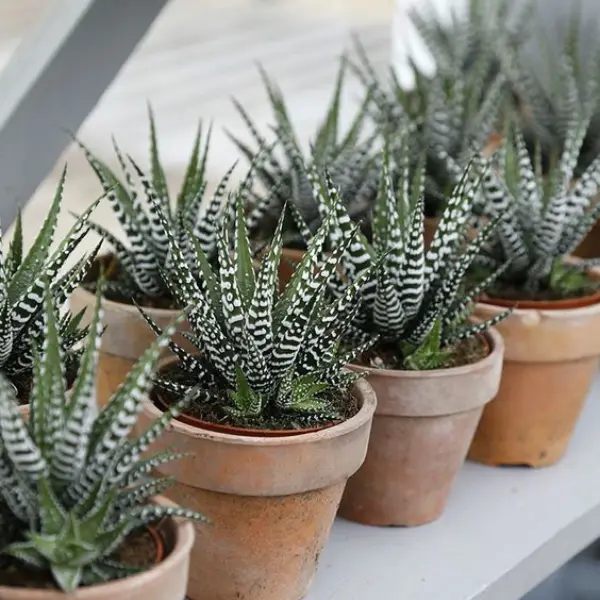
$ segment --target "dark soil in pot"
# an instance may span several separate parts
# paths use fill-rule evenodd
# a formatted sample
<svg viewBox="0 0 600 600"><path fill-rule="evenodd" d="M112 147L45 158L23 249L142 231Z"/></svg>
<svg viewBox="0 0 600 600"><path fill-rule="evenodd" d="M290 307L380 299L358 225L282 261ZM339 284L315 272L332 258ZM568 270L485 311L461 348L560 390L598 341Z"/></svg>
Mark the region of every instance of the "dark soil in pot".
<svg viewBox="0 0 600 600"><path fill-rule="evenodd" d="M131 533L117 551L113 555L113 559L133 567L149 568L163 560L165 556L165 544L160 533L155 529L145 528ZM11 557L3 558L0 567L0 586L19 588L50 589L58 589L50 572L31 568Z"/></svg>
<svg viewBox="0 0 600 600"><path fill-rule="evenodd" d="M29 404L29 399L32 388L33 381L31 373L23 377L16 377L11 379L11 382L15 387L17 391L17 399L20 405L25 405ZM66 371L66 377L68 388L69 390L74 383L78 372L78 365L70 364Z"/></svg>
<svg viewBox="0 0 600 600"><path fill-rule="evenodd" d="M594 297L599 291L598 279L590 272L583 271L564 265L564 272L566 276L575 278L571 289L553 289L545 285L533 293L524 290L524 286L518 282L506 281L499 279L487 288L486 292L479 300L488 301L496 303L496 299L502 301L504 305L511 306L517 304L521 305L525 302L555 302ZM478 274L475 270L472 275L474 284L480 280L482 275L487 275L487 273Z"/></svg>
<svg viewBox="0 0 600 600"><path fill-rule="evenodd" d="M405 370L403 363L404 358L400 354L396 345L380 343L370 349L357 358L353 363L365 367L390 370ZM451 353L446 363L443 368L450 368L473 364L479 361L489 354L489 346L483 336L477 336L460 342L454 346L447 348Z"/></svg>
<svg viewBox="0 0 600 600"><path fill-rule="evenodd" d="M124 280L124 274L116 257L112 254L105 254L97 258L93 263L82 283L82 287L92 293L96 295L97 282L103 267L107 281L118 282ZM140 295L134 299L141 306L149 308L168 309L177 309L176 302L171 298L159 298ZM116 292L118 291L107 289L104 294L107 300L119 303L133 305L133 299L129 296Z"/></svg>
<svg viewBox="0 0 600 600"><path fill-rule="evenodd" d="M331 411L335 416L330 419L311 423L306 418L284 415L266 407L261 415L254 417L239 417L228 412L222 408L230 403L224 390L213 389L206 396L207 400L198 399L177 419L190 425L240 435L250 435L266 437L295 435L323 429L337 424L354 416L360 408L357 400L348 393L338 393L331 398ZM178 363L165 364L158 372L163 376L168 375L169 379L190 386L196 383L192 376L181 368ZM157 386L151 391L150 398L162 411L181 399L179 395Z"/></svg>

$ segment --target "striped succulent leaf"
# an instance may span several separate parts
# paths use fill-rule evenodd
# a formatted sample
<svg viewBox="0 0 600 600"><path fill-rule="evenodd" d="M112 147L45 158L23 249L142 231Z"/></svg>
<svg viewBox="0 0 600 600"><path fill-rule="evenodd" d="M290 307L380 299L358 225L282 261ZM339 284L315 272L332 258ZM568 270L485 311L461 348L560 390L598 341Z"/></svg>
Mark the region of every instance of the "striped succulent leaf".
<svg viewBox="0 0 600 600"><path fill-rule="evenodd" d="M2 540L4 553L32 568L47 572L64 592L71 593L81 584L92 584L128 575L140 569L115 561L113 554L130 532L166 517L181 517L202 522L206 520L201 514L181 508L152 505L152 497L166 489L168 481L151 478L149 469L176 457L172 454L160 454L141 459L141 455L162 432L181 406L173 407L136 440L129 435L161 349L167 344L177 322L168 328L147 351L105 409L99 413L95 397L95 383L101 327L101 299L104 281L101 279L87 343L72 392L68 396L60 332L60 322L71 326L78 318L60 319L54 305L51 285L46 281L43 293L43 323L48 336L39 351L34 351L34 383L28 419L18 407L12 384L0 374L0 513L3 524Z"/></svg>
<svg viewBox="0 0 600 600"><path fill-rule="evenodd" d="M425 154L425 201L428 215L432 216L440 212L444 200L459 181L469 161L473 147L484 150L497 127L502 108L507 97L506 79L488 42L497 37L497 31L487 29L487 19L481 20L478 9L471 7L472 13L464 23L455 24L461 34L449 34L452 27L444 25L433 17L429 19L415 10L412 15L418 30L431 50L438 70L432 76L424 75L415 67L415 87L409 90L392 74L389 83L383 83L370 64L363 49L358 45L358 63L354 67L367 89L374 90L371 115L383 139L403 139L408 128L412 131L408 152L411 166L417 170L419 162ZM395 174L394 181L401 178L403 157L392 145L391 171ZM474 47L465 44L465 39L473 41ZM406 150L405 145L398 144L398 150ZM495 5L507 4L505 0Z"/></svg>
<svg viewBox="0 0 600 600"><path fill-rule="evenodd" d="M515 93L517 114L529 152L533 155L538 147L541 153L544 171L549 170L565 151L569 136L572 136L576 123L580 124L586 119L590 119L589 127L584 128L584 141L575 157L574 176L578 179L600 152L600 106L598 102L598 86L600 82L600 55L595 51L588 51L586 38L592 39L598 36L597 24L581 18L580 10L574 9L563 31L558 32L541 27L532 33L533 42L541 48L534 61L532 53L513 48L502 56L503 68Z"/></svg>
<svg viewBox="0 0 600 600"><path fill-rule="evenodd" d="M508 48L520 47L527 41L529 17L533 9L533 2L520 3L513 0L469 0L465 16L458 17L454 12L449 20L435 11L430 3L425 12L421 6L415 7L408 12L410 20L431 54L438 69L449 76L459 73L473 70L482 54L486 56L486 65L487 83L500 69L500 59L504 51Z"/></svg>
<svg viewBox="0 0 600 600"><path fill-rule="evenodd" d="M314 236L306 242L308 248L289 283L280 295L277 289L277 274L282 252L285 212L281 214L272 240L263 254L256 274L249 272L249 242L245 227L243 184L233 195L235 222L223 218L219 240L218 267L214 274L218 287L216 300L191 284L184 274L188 271L174 237L170 238L174 264L183 261L170 283L182 305L190 305L189 321L200 357L186 356L177 348L180 367L189 373L189 382L206 384L210 377L209 394L213 403L220 398L222 414L247 425L264 423L261 419L275 418L293 423L313 423L334 418L330 402L343 378L339 374L344 365L338 362L344 350L339 344L357 307L362 280L336 301L328 297L328 283L333 277L342 254L350 248L357 235L356 226L341 231L328 256L323 255L324 244L337 219L335 212L330 213ZM167 373L156 383L171 392L183 396L190 387L179 379L175 382ZM156 325L152 324L154 331L161 332ZM223 308L216 311L215 303Z"/></svg>
<svg viewBox="0 0 600 600"><path fill-rule="evenodd" d="M359 275L354 271L345 269L342 279L348 287L356 285L361 278L362 301L353 314L352 336L356 340L356 331L361 331L368 336L375 336L383 345L394 347L404 368L433 368L436 360L442 360L448 351L452 354L452 345L467 336L465 326L471 310L470 293L466 286L467 271L493 232L498 220L490 222L473 241L469 240L466 235L469 214L473 204L479 180L471 165L466 169L459 184L455 188L442 216L437 235L427 254L424 249L423 236L424 203L422 196L412 197L406 203L405 192L396 192L388 166L389 156L385 151L382 158L381 182L375 205L373 244L364 250L368 261ZM332 231L335 237L343 230L335 211L331 209L331 214L336 216ZM322 204L332 207L327 188L323 186ZM471 332L475 336L485 330L485 326ZM342 269L348 263L341 260ZM437 353L434 361L432 347Z"/></svg>
<svg viewBox="0 0 600 600"><path fill-rule="evenodd" d="M302 164L304 159L320 168L327 167L336 185L340 188L342 202L353 220L360 221L366 218L372 205L376 183L373 179L373 146L376 138L365 134L365 124L370 102L368 97L363 101L347 131L340 130L342 98L347 69L347 61L342 58L332 96L322 121L312 137L309 150L299 162L297 156L300 140L289 115L284 96L275 83L262 71L263 79L273 113L275 144L265 155L257 171L260 187L254 191L247 202L248 226L250 237L256 240L267 240L271 238L285 203L293 203L313 233L321 223L322 216L314 201L310 184L307 180ZM248 130L256 150L234 135L229 136L240 151L250 160L254 160L258 153L270 146L241 104L235 104ZM303 237L297 229L294 219L287 218L284 227L284 244L289 247L304 247Z"/></svg>
<svg viewBox="0 0 600 600"><path fill-rule="evenodd" d="M536 175L540 165L534 165L525 151L522 133L518 131L506 137L502 150L504 168L497 168L498 161L494 160L484 176L483 193L485 200L482 215L484 219L501 218L489 243L484 246L481 258L486 262L485 271L493 272L507 262L508 266L497 280L534 295L542 291L562 292L552 287L565 279L553 277L556 270L575 249L591 229L600 216L600 209L596 199L600 186L600 159L594 159L577 182L570 181L583 143L585 128L589 121L585 119L574 124L572 130L568 135L560 161L548 172L546 184L540 184ZM583 261L577 269L583 269L595 263Z"/></svg>
<svg viewBox="0 0 600 600"><path fill-rule="evenodd" d="M28 252L23 249L22 219L18 216L13 239L5 255L0 250L0 370L17 388L22 401L27 402L28 391L34 370L34 353L46 343L44 296L45 282L49 282L53 305L60 309L64 307L68 297L75 287L81 283L98 249L80 259L73 266L65 267L90 229L89 218L99 201L94 202L77 221L62 241L53 250L55 230L61 206L66 170L62 174L46 218ZM58 325L62 354L70 372L78 366L77 346L88 330L79 326L80 321L64 319ZM2 235L0 231L0 247L2 244Z"/></svg>
<svg viewBox="0 0 600 600"><path fill-rule="evenodd" d="M167 220L175 236L182 241L190 240L187 230L191 230L210 262L216 258L217 232L216 224L220 217L227 186L233 167L223 177L204 209L202 205L207 190L206 167L211 136L211 129L205 135L201 124L198 129L184 178L176 198L172 198L167 188L165 172L159 154L154 116L149 108L150 136L150 171L147 175L132 158L124 156L115 142L115 153L122 176L118 175L84 146L78 142L100 183L124 233L124 240L112 234L99 224L91 224L92 229L101 235L110 246L119 266L117 277L107 282L104 292L114 299L127 302L133 300L139 303L172 300L169 287L163 276L170 266L168 251L169 244L161 219ZM195 262L193 247L189 243L182 249L189 264ZM93 291L94 284L89 285Z"/></svg>

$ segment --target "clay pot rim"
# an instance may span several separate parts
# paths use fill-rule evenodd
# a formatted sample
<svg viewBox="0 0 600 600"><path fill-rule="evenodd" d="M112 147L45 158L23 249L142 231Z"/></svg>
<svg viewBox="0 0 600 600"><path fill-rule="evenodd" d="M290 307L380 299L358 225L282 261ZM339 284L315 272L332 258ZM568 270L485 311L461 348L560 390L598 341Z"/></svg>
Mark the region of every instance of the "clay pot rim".
<svg viewBox="0 0 600 600"><path fill-rule="evenodd" d="M92 586L79 588L76 592L76 597L81 600L98 600L102 598L118 597L118 593L130 589L136 589L142 585L151 585L153 581L160 578L164 573L183 559L185 555L190 553L195 537L195 530L191 522L169 517L172 521L175 535L174 547L168 555L158 564L143 572L118 580ZM9 597L15 600L43 600L54 597L62 592L58 590L19 588L0 586L0 597ZM152 502L165 506L178 506L163 496L155 496ZM64 593L65 599L69 596Z"/></svg>
<svg viewBox="0 0 600 600"><path fill-rule="evenodd" d="M164 540L157 529L157 528L151 525L146 525L145 529L151 537L156 546L155 550L154 565L158 565L164 559L165 555L165 549L166 549Z"/></svg>
<svg viewBox="0 0 600 600"><path fill-rule="evenodd" d="M462 377L475 371L485 370L496 362L498 355L504 354L504 340L498 331L492 327L483 334L490 347L489 353L482 359L474 363L455 367L422 371L416 371L392 369L380 369L353 364L349 365L352 370L370 375L376 375L382 377L396 378L419 380L435 378L439 378Z"/></svg>
<svg viewBox="0 0 600 600"><path fill-rule="evenodd" d="M358 429L370 420L375 413L377 403L374 390L366 380L362 379L354 383L353 387L358 388L363 399L363 404L355 415L339 424L324 428L312 432L278 437L263 437L223 433L195 427L174 419L168 425L168 430L174 430L181 434L195 438L210 438L214 440L229 444L248 446L276 447L289 446L319 442L339 437ZM163 414L147 395L143 402L148 412L154 420Z"/></svg>
<svg viewBox="0 0 600 600"><path fill-rule="evenodd" d="M593 306L600 303L600 289L592 294L580 297L568 298L556 300L517 300L511 301L500 298L490 297L485 297L479 300L478 303L505 308L514 307L514 310L528 311L532 310L557 312L558 311L570 311Z"/></svg>
<svg viewBox="0 0 600 600"><path fill-rule="evenodd" d="M143 319L136 306L132 304L123 303L112 300L102 296L102 304L104 311L109 310L125 312L138 318ZM169 309L141 306L150 315L163 316L167 318L173 318L183 311L180 309ZM78 294L84 297L84 301L89 305L94 306L96 296L80 285L74 290L73 294ZM96 257L93 264L104 257L111 256L111 253L104 253Z"/></svg>

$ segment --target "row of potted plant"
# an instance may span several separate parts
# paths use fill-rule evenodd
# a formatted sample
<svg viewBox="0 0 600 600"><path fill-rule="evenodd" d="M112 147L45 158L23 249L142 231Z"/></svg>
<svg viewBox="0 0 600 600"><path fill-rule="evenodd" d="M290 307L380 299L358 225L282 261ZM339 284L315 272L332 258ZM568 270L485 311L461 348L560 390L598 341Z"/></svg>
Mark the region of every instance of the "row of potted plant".
<svg viewBox="0 0 600 600"><path fill-rule="evenodd" d="M563 273L545 275L505 256L516 248L513 195L498 194L497 173L476 162L470 164L448 201L430 247L425 251L422 176L411 189L407 170L395 192L388 153L384 153L369 243L351 220L328 173L306 164L303 169L324 220L314 235L294 207L289 209L308 248L279 296L277 292L286 207L271 243L254 254L247 236L244 200L252 181L247 177L212 222L216 256L210 259L189 227L179 234L161 206L155 188L139 171L148 209L147 240L163 237L167 259L158 271L179 310L185 307L188 331L181 336L197 350L190 352L169 338L182 319L163 333L148 309L138 308L150 331L159 336L149 351L156 361L161 347L168 344L176 357L164 362L147 399L141 393L150 378L148 358L136 365L96 420L123 443L113 468L131 468L131 444L123 437L132 426L141 403L142 444L147 447L175 416L159 443L157 456L144 463L162 475L157 482L142 482L146 500L174 481L167 495L181 505L208 516L214 525L199 525L187 593L194 599L254 593L256 598L300 598L305 594L340 501L340 515L362 523L408 525L422 524L439 516L474 433L484 406L495 396L500 380L504 342L490 327L508 322L524 310L496 309L489 322L469 324L467 319L482 291L536 276L534 287L592 285L585 271L557 263L550 249L550 262ZM89 405L96 352L100 343L99 299L120 284L110 259L97 258L99 276L90 281L98 295L86 292L95 307L87 349L69 399L63 390L70 386L43 372L40 365L63 364L61 328L54 322L51 286L47 286L45 304L37 307L45 341L42 362L32 349L33 378L47 377L43 385L33 385L34 394L48 390L65 422L74 414L93 431L91 416L75 408L84 388ZM472 210L478 189L494 204L481 231L472 239ZM174 446L191 455L167 467L165 449ZM357 356L353 370L365 374L372 387L342 369ZM36 435L36 399L30 395L31 434ZM568 228L571 245L586 231L584 226ZM35 568L55 568L51 557L28 563ZM84 235L89 216L86 212L74 229ZM75 271L79 278L91 262L87 256ZM84 557L79 581L93 560ZM553 225L551 212L547 223L540 215L540 227ZM54 577L64 589L76 585ZM526 173L521 182L523 193L529 181ZM301 162L298 148L289 151ZM474 263L485 272L472 271ZM46 356L53 347L56 357Z"/></svg>
<svg viewBox="0 0 600 600"><path fill-rule="evenodd" d="M598 286L594 260L572 260L571 255L600 217L595 198L600 182L600 159L594 157L584 171L576 172L591 117L589 111L570 111L560 161L547 164L529 146L519 119L480 118L477 133L458 133L457 120L434 103L442 79L420 79L418 91L428 93L429 119L418 118L418 95L384 90L363 56L366 99L346 134L338 135L341 91L347 63L342 64L331 104L308 154L303 153L280 90L264 75L275 118L275 143L268 141L239 104L256 146L233 140L250 162L249 174L237 185L228 171L208 200L206 168L210 137L198 133L181 190L171 199L160 158L152 113L149 175L115 146L122 177L82 147L126 235L122 240L91 220L95 203L81 216L55 252L50 253L65 177L61 179L49 216L28 253L24 253L21 221L6 256L0 260L1 329L0 432L0 515L3 525L0 597L58 599L78 588L80 598L193 598L300 599L306 594L335 515L370 525L420 525L439 517L465 457L489 464L551 465L563 456L600 357ZM65 271L69 256L89 231L99 232L112 251L98 256L99 247ZM503 86L491 84L489 94L477 97L482 109L500 104ZM433 160L444 167L448 183L435 189L431 183ZM427 229L428 199L438 202L436 228ZM70 296L71 313L58 312ZM451 138L463 145L456 155ZM374 134L362 130L374 120Z"/></svg>

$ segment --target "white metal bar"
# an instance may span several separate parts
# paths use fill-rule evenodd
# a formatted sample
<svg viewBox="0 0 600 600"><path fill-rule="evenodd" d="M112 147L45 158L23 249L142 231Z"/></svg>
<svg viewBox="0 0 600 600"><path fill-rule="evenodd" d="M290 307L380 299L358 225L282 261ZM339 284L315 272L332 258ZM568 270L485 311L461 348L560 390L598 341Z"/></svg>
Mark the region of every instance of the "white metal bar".
<svg viewBox="0 0 600 600"><path fill-rule="evenodd" d="M11 224L20 208L27 202L70 141L67 131L76 132L168 1L164 0L65 0L35 27L17 49L0 77L0 219L5 229Z"/></svg>

